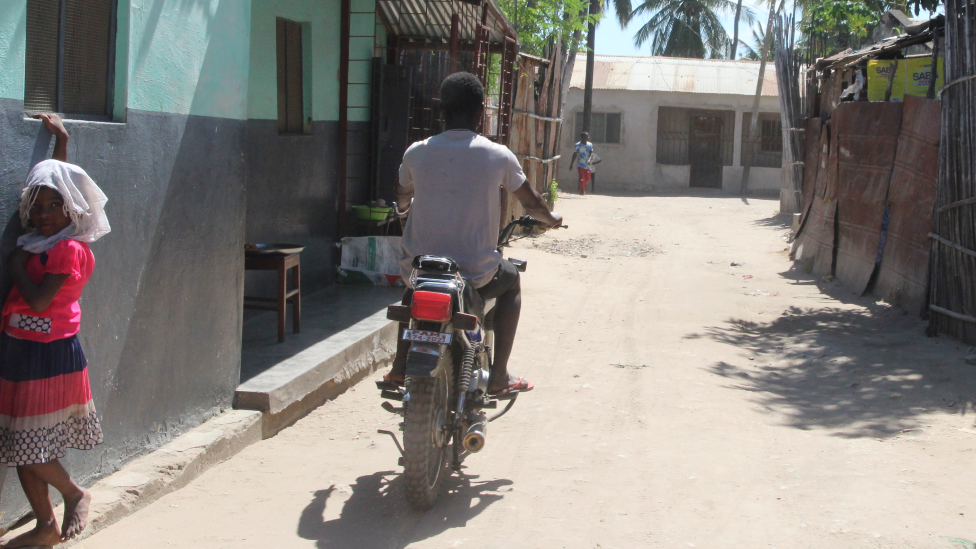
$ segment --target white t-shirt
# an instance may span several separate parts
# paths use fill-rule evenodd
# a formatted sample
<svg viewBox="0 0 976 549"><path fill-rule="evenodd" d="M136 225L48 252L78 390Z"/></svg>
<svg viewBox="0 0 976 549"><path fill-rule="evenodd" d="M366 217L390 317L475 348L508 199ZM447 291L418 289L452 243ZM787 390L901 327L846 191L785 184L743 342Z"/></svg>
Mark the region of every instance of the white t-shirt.
<svg viewBox="0 0 976 549"><path fill-rule="evenodd" d="M401 275L409 281L414 257L420 255L436 255L451 258L459 264L462 275L480 289L492 279L501 261L501 255L496 251L501 211L500 187L514 193L526 180L519 161L510 150L468 130L450 130L411 145L405 153L399 172L399 185L414 188L414 199L402 240L403 256L401 262Z"/></svg>

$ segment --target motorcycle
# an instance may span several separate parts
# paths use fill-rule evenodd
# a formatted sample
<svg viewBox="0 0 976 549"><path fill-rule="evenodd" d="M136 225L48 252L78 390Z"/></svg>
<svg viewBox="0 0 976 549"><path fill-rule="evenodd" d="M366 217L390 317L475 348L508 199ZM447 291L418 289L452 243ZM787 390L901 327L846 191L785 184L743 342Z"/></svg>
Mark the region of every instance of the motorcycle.
<svg viewBox="0 0 976 549"><path fill-rule="evenodd" d="M425 510L435 505L450 469L459 473L463 459L485 448L488 424L505 415L513 406L519 394L517 389L495 397L487 392L492 362L494 299L484 302L471 284L460 276L458 263L449 258L425 255L414 258L410 285L414 290L404 301L407 305L390 305L387 314L388 319L407 324L401 338L410 342L403 387L382 381L377 381L385 410L402 416L403 446L392 431L378 430L392 438L400 453L399 465L403 466L407 501L414 509ZM528 215L512 221L500 231L498 242L499 253L511 241L517 228L530 230L546 226ZM520 272L526 272L527 261L509 258ZM485 410L496 410L500 402L507 402L502 410L489 417ZM389 401L399 401L403 405L397 408Z"/></svg>

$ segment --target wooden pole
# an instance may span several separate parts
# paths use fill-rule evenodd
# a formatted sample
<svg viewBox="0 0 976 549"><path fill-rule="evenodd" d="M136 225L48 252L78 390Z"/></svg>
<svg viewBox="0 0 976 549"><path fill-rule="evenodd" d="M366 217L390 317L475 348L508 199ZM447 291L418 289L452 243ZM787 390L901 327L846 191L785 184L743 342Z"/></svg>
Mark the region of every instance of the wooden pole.
<svg viewBox="0 0 976 549"><path fill-rule="evenodd" d="M583 114L583 123L582 132L589 132L591 119L592 109L593 77L595 66L595 21L593 19L599 10L599 0L591 0L589 14L587 43L588 47L585 82Z"/></svg>

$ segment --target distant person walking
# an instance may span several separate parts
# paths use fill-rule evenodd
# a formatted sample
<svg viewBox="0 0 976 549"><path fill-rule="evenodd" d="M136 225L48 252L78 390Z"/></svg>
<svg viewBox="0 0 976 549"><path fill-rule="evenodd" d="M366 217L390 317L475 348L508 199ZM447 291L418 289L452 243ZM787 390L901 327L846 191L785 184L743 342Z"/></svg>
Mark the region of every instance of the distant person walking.
<svg viewBox="0 0 976 549"><path fill-rule="evenodd" d="M69 448L87 450L104 441L92 398L86 360L78 335L81 317L79 299L96 263L87 243L95 241L111 230L103 208L107 198L82 168L66 162L68 134L57 114L36 115L56 137L53 159L40 162L30 171L21 198L19 212L26 234L20 237L7 265L15 284L3 308L0 332L0 462L15 468L37 524L33 529L16 537L0 540L0 549L30 546L53 546L76 537L86 527L91 494L74 481L59 460L65 456ZM60 528L49 495L49 485L60 492L66 505Z"/></svg>
<svg viewBox="0 0 976 549"><path fill-rule="evenodd" d="M575 165L578 173L578 183L580 195L585 195L586 188L590 181L592 172L590 161L593 154L593 145L589 141L589 134L586 132L581 132L580 140L576 145L570 165L570 172Z"/></svg>
<svg viewBox="0 0 976 549"><path fill-rule="evenodd" d="M602 162L602 158L595 152L593 152L590 158L590 166L589 164L590 172L591 192L595 193L596 185L596 165Z"/></svg>

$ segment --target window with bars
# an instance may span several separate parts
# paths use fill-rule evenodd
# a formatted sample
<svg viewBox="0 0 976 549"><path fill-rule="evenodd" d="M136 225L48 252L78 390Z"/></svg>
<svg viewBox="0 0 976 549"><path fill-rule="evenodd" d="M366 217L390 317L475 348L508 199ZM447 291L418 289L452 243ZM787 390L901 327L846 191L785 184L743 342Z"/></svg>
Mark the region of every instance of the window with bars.
<svg viewBox="0 0 976 549"><path fill-rule="evenodd" d="M592 112L589 135L591 143L602 143L619 144L621 139L621 113L604 113ZM583 124L583 112L576 113L574 139L578 138L582 132Z"/></svg>
<svg viewBox="0 0 976 549"><path fill-rule="evenodd" d="M306 125L305 120L303 58L302 24L277 17L276 23L277 53L277 83L278 129L281 134L295 134L310 133L310 124Z"/></svg>
<svg viewBox="0 0 976 549"><path fill-rule="evenodd" d="M751 118L751 112L743 112L743 118L741 139L743 144L742 149L741 160L744 165L751 151L757 150L758 152L753 159L751 166L778 168L782 167L782 127L779 113L759 113L759 118L757 126L757 141L752 147L748 147L748 135L750 130Z"/></svg>
<svg viewBox="0 0 976 549"><path fill-rule="evenodd" d="M113 104L116 0L28 0L27 5L25 92L24 102L26 111L58 112L71 116L86 116L96 118L111 117Z"/></svg>
<svg viewBox="0 0 976 549"><path fill-rule="evenodd" d="M662 107L658 108L656 161L660 164L677 165L690 165L690 145L693 139L717 141L715 144L723 166L731 166L733 158L735 111L692 109L680 107ZM712 125L722 128L716 135L693 135L692 128L693 117L706 117L721 120Z"/></svg>

